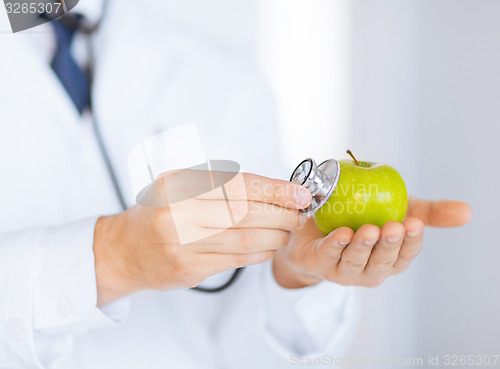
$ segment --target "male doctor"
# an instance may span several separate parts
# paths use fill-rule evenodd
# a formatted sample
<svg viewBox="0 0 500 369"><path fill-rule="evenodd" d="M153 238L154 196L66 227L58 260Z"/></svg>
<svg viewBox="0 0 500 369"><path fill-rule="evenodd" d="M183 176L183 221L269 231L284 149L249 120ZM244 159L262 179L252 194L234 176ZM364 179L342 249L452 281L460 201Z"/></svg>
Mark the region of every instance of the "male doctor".
<svg viewBox="0 0 500 369"><path fill-rule="evenodd" d="M343 227L325 237L298 211L312 201L309 192L297 185L269 178L286 175L276 155L278 139L269 89L251 63L208 38L168 21L159 14L156 1L111 0L104 20L102 0L82 0L73 11L83 17L49 22L29 32L0 35L1 188L0 257L0 368L164 369L257 368L289 368L291 356L326 354L341 355L354 331L357 306L353 285L376 287L388 276L404 271L422 247L423 226L459 226L470 219L470 209L463 203L410 200L409 213L403 223L389 222L382 229L368 224L355 232ZM207 239L179 246L170 209L134 206L134 197L128 184L127 155L138 142L174 125L196 121L209 157L233 159L248 173L228 185L229 192L237 193L245 186L257 189L244 200L251 210L240 223ZM198 227L222 227L222 201L214 199L185 208L185 222ZM103 21L91 39L95 62L91 99L84 69L89 57L86 39L72 24L88 28ZM191 289L196 284L209 289L225 284L236 268L248 266L232 286L218 293L205 293ZM111 176L98 143L102 137L115 178ZM0 10L0 31L9 30L7 15ZM118 184L128 210L123 210L115 188ZM99 125L92 122L91 111Z"/></svg>

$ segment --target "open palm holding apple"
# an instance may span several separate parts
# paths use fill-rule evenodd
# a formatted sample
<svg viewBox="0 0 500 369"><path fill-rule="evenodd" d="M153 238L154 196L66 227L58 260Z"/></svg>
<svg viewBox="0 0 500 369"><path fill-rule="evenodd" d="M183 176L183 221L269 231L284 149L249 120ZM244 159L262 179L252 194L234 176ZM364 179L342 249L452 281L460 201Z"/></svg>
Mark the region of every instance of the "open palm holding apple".
<svg viewBox="0 0 500 369"><path fill-rule="evenodd" d="M278 250L273 260L273 269L276 281L285 288L299 288L315 284L325 280L344 285L355 285L369 287L379 286L388 276L404 272L422 249L425 226L438 227L456 227L468 223L472 215L472 210L467 204L456 201L428 201L410 197L406 204L406 188L400 179L392 171L398 174L388 165L386 169L379 167L378 171L386 170L385 176L392 176L394 185L392 189L394 195L398 200L394 202L394 211L390 214L381 214L376 204L368 204L367 211L363 212L361 226L358 217L348 215L344 205L344 214L327 214L319 211L315 216L315 222L311 217L304 227L292 232L292 237L288 247ZM334 199L346 205L348 200L345 193L338 193ZM366 174L362 176L372 182L377 179ZM362 198L355 192L351 206L355 206L355 198ZM349 167L349 163L341 161L341 168ZM329 212L335 213L333 205ZM365 196L365 202L371 201ZM386 207L391 204L381 204Z"/></svg>

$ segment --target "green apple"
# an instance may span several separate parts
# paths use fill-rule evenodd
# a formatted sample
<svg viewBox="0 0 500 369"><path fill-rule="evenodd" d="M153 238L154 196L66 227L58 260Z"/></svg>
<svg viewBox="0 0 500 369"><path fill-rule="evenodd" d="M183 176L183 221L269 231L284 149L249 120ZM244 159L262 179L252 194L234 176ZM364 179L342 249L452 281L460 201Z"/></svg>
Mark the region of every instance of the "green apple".
<svg viewBox="0 0 500 369"><path fill-rule="evenodd" d="M365 224L374 224L380 227L388 221L402 221L406 214L408 203L408 197L405 184L399 173L393 168L387 165L361 161L357 161L350 151L346 151L354 159L338 161L341 167L339 180L336 188L326 203L313 215L318 228L326 235L335 229L344 226L349 227L355 231Z"/></svg>

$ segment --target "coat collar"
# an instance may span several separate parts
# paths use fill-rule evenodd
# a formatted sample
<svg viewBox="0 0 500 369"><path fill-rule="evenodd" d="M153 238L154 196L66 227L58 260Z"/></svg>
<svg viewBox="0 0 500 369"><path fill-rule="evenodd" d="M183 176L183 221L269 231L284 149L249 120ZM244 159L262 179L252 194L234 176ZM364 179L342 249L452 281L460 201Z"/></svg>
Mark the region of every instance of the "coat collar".
<svg viewBox="0 0 500 369"><path fill-rule="evenodd" d="M60 122L77 121L81 119L76 109L74 109L69 97L56 76L52 71L50 66L43 57L33 49L33 38L46 36L39 32L24 31L15 34L9 33L0 34L0 47L2 54L0 73L1 87L0 96L10 102L9 106L21 112L26 111L38 112L40 116L48 115L51 120ZM52 102L47 104L47 100Z"/></svg>

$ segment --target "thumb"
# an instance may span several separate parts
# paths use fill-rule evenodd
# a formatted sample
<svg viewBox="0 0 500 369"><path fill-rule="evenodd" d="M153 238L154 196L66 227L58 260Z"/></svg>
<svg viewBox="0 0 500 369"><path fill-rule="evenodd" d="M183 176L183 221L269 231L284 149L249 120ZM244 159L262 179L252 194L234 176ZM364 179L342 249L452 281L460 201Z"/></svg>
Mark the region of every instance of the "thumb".
<svg viewBox="0 0 500 369"><path fill-rule="evenodd" d="M466 224L472 219L472 208L467 204L462 202L442 200L438 201L431 201L419 199L414 197L410 197L409 202L407 217L415 217L421 219L426 226L437 227L458 227Z"/></svg>

